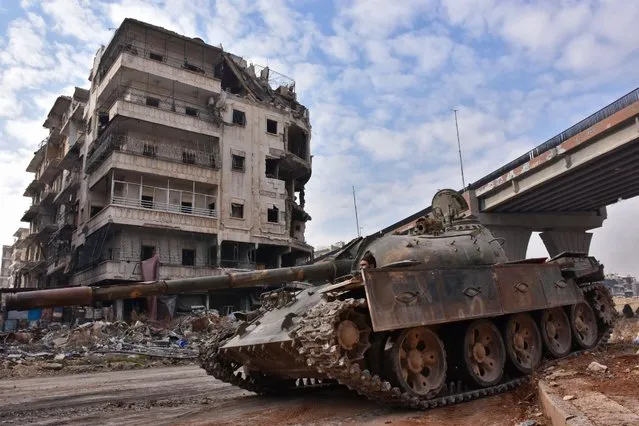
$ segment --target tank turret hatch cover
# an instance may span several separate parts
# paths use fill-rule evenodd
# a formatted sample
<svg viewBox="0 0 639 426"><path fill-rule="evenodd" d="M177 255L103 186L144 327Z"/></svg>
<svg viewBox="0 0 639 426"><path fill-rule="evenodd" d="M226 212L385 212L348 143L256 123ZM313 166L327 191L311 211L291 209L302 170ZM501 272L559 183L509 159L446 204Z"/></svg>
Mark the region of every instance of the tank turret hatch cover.
<svg viewBox="0 0 639 426"><path fill-rule="evenodd" d="M457 191L450 189L444 189L439 191L433 196L432 203L432 211L433 217L445 223L450 224L452 221L460 216L462 212L468 210L468 204L461 194Z"/></svg>

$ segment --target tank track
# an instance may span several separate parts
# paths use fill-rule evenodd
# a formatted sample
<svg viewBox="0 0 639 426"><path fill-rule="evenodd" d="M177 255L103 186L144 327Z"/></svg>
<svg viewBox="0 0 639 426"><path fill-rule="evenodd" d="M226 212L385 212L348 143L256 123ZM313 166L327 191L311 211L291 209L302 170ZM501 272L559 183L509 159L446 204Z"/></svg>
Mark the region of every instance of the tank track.
<svg viewBox="0 0 639 426"><path fill-rule="evenodd" d="M430 399L421 399L403 391L356 363L351 363L349 359L343 355L335 334L336 327L340 319L341 314L351 309L367 308L366 299L347 299L328 302L309 311L297 329L290 333L294 340L294 346L300 354L306 357L307 364L367 398L385 405L405 407L422 410L449 405L501 393L519 386L529 380L531 376L525 376L508 379L494 386L466 391L462 391L459 382L445 385L441 396ZM597 345L603 344L609 339L614 322L614 316L607 315L611 308L614 313L614 304L602 284L592 284L581 288L584 295L594 308L596 315L605 325ZM586 351L576 351L571 354L576 355Z"/></svg>
<svg viewBox="0 0 639 426"><path fill-rule="evenodd" d="M310 309L291 333L292 345L286 345L285 349L295 356L298 361L303 362L344 386L373 401L389 406L405 407L424 410L472 400L504 392L515 388L530 380L530 375L507 379L501 383L490 387L463 391L460 382L452 382L444 386L440 396L432 399L421 399L405 392L366 369L362 369L358 363L351 362L343 353L337 341L335 330L342 314L349 310L368 307L366 299L333 300L324 303ZM200 349L200 363L207 373L220 380L246 390L262 395L285 394L310 387L315 389L318 385L295 384L295 381L252 375L245 376L236 371L239 365L227 357L218 348L234 335L234 330L219 335L210 341ZM603 328L595 348L605 344L609 339L618 316L608 290L600 283L592 283L580 287L587 302L591 305ZM572 351L569 356L575 356L587 351ZM332 383L322 383L320 387L330 386Z"/></svg>

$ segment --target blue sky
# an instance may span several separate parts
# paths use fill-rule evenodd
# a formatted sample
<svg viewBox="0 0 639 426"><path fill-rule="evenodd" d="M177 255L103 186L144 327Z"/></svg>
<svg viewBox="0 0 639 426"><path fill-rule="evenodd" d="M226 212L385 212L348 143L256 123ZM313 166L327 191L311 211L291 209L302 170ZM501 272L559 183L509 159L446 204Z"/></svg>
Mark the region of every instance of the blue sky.
<svg viewBox="0 0 639 426"><path fill-rule="evenodd" d="M317 246L352 238L356 233L351 187L357 187L359 220L364 234L371 233L427 206L438 187L461 187L452 107L458 109L466 181L472 182L639 86L635 73L638 65L639 3L619 0L591 1L404 0L392 3L376 0L331 2L327 0L151 1L17 0L0 5L0 195L2 204L0 242L9 243L29 200L21 196L30 176L24 170L38 142L47 135L41 124L56 95L72 93L73 86L88 87L88 70L99 44L106 44L125 16L135 18L204 40L295 79L299 100L311 109L313 174L305 198L311 216L306 239ZM605 262L608 271L639 274L639 268L630 252L638 231L633 212L639 211L639 201L630 199L609 208L604 228L596 230L591 251ZM539 238L533 235L528 256L546 255Z"/></svg>

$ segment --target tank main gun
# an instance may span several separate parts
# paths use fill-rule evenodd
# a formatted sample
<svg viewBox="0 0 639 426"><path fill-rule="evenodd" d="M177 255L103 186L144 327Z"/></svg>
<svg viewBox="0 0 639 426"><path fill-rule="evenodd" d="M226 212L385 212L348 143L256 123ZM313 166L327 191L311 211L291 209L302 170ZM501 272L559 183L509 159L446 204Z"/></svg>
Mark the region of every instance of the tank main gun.
<svg viewBox="0 0 639 426"><path fill-rule="evenodd" d="M86 286L32 291L8 295L6 305L8 309L22 309L66 306L91 305L95 302L101 302L161 295L222 289L256 287L269 284L276 284L294 281L313 280L332 280L351 273L352 260L335 260L308 265L243 272L229 273L217 276L213 276L183 279L149 281L120 285L115 285L96 287Z"/></svg>

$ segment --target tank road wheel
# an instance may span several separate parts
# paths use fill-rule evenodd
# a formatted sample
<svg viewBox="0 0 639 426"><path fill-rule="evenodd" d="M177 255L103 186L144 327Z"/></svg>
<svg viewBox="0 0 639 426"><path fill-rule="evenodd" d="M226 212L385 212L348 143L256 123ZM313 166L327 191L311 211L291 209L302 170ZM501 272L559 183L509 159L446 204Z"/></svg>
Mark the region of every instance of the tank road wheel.
<svg viewBox="0 0 639 426"><path fill-rule="evenodd" d="M463 357L466 370L472 380L481 387L486 387L491 386L499 382L503 375L506 357L505 345L499 331L492 321L486 320L476 320L469 324L465 332Z"/></svg>
<svg viewBox="0 0 639 426"><path fill-rule="evenodd" d="M368 316L360 312L353 310L348 310L340 316L340 321L337 327L337 341L346 354L348 358L351 362L362 360L366 351L370 348L371 344L369 339L371 332L371 328L369 324Z"/></svg>
<svg viewBox="0 0 639 426"><path fill-rule="evenodd" d="M593 348L597 344L598 336L597 321L593 310L587 303L581 302L571 306L570 319L571 329L574 340L580 348L587 349Z"/></svg>
<svg viewBox="0 0 639 426"><path fill-rule="evenodd" d="M531 373L533 369L537 367L541 361L542 355L542 343L539 329L533 318L528 314L522 313L511 316L506 323L505 338L505 344L507 353L510 360L516 369L525 374Z"/></svg>
<svg viewBox="0 0 639 426"><path fill-rule="evenodd" d="M432 398L439 393L445 382L447 365L444 345L435 332L425 327L417 327L410 329L406 329L401 332L395 341L390 354L392 371L397 382L403 390L415 396L425 398Z"/></svg>
<svg viewBox="0 0 639 426"><path fill-rule="evenodd" d="M556 308L548 309L542 312L540 328L542 339L546 348L554 358L561 358L567 355L571 349L571 331L569 319L565 312L560 306Z"/></svg>

